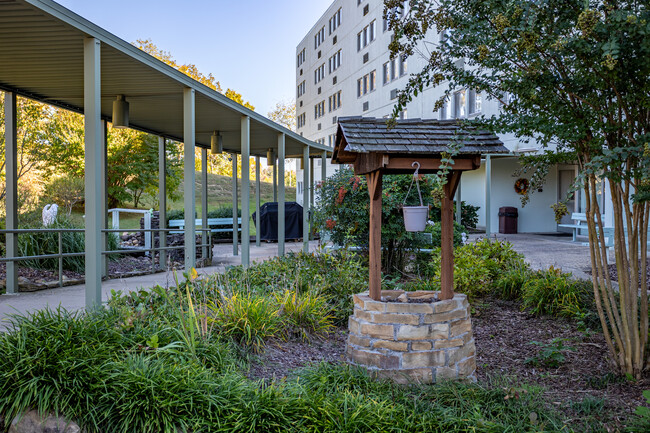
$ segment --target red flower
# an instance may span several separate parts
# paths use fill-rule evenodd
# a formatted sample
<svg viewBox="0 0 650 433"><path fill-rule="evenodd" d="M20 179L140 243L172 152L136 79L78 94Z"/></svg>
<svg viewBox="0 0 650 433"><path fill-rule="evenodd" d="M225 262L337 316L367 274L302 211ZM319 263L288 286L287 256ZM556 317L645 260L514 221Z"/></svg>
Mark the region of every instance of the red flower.
<svg viewBox="0 0 650 433"><path fill-rule="evenodd" d="M338 198L336 199L336 203L337 205L341 205L345 197L345 195L347 192L347 190L342 186L341 186L338 193Z"/></svg>
<svg viewBox="0 0 650 433"><path fill-rule="evenodd" d="M336 226L336 222L334 220L328 219L325 223L327 228L330 230L331 230Z"/></svg>

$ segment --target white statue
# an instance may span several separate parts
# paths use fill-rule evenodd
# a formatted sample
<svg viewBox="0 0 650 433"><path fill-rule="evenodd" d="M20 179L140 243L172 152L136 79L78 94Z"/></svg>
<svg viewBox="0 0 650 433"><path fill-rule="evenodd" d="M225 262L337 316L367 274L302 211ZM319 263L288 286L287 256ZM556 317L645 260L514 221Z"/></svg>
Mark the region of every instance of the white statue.
<svg viewBox="0 0 650 433"><path fill-rule="evenodd" d="M58 204L47 204L43 209L42 213L43 227L47 227L51 225L55 222L58 212Z"/></svg>

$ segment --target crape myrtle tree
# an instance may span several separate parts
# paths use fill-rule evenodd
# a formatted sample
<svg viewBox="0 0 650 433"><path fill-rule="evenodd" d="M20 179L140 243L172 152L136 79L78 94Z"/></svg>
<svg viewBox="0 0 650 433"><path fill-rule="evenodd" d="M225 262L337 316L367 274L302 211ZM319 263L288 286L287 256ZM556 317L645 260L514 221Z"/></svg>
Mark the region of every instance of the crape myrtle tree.
<svg viewBox="0 0 650 433"><path fill-rule="evenodd" d="M608 348L620 372L639 378L648 364L648 305L646 268L650 183L648 173L650 166L650 22L649 1L521 0L410 0L405 12L403 1L385 0L385 15L395 36L390 48L393 56L425 56L427 61L423 69L411 76L395 107L394 116L417 94L431 86L445 86L447 98L456 88L472 88L501 103L501 115L478 120L499 133L513 132L522 140L533 138L549 151L535 160L537 173L532 180L541 181L550 166L568 155L578 164L580 173L573 186L585 192L594 297ZM613 287L608 270L608 257L602 221L603 205L596 199L600 179L608 183L614 213L615 229L614 238L615 262L618 275L618 290ZM443 106L444 96L436 103L434 111Z"/></svg>

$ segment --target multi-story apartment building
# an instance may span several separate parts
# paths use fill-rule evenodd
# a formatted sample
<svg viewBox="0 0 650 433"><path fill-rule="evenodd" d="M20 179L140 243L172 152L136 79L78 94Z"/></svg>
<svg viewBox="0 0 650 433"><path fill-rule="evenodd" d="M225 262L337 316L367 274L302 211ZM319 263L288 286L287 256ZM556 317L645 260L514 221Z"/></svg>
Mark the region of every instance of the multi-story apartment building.
<svg viewBox="0 0 650 433"><path fill-rule="evenodd" d="M296 105L298 133L310 139L333 146L337 127L337 118L347 116L388 117L393 111L398 89L405 88L410 73L420 71L428 59L414 55L407 59L391 58L388 46L393 36L384 17L384 0L335 0L296 47ZM519 207L519 232L556 232L557 226L550 206L565 196L577 172L577 166L558 166L548 174L545 187L533 195L530 204L522 208L519 195L513 190L516 179L513 175L519 167L518 156L523 153L539 151L534 144L523 142L512 136L502 135L501 139L511 152L508 156L493 157L483 161L480 170L465 173L461 182L462 200L480 207L478 224L483 227L489 222L491 233L498 231L498 208L504 206ZM500 102L472 89L455 89L441 110L434 110L434 106L448 86L442 86L427 89L411 101L399 118L419 118L436 119L471 118L481 115L499 115ZM584 212L584 200L579 193L569 205L571 211ZM302 202L302 174L298 167L297 201ZM426 43L437 44L446 35L431 33ZM315 179L320 180L320 160L316 160ZM328 176L337 168L328 163L327 170ZM403 10L395 10L391 16L399 17ZM489 221L484 210L489 206L490 210Z"/></svg>

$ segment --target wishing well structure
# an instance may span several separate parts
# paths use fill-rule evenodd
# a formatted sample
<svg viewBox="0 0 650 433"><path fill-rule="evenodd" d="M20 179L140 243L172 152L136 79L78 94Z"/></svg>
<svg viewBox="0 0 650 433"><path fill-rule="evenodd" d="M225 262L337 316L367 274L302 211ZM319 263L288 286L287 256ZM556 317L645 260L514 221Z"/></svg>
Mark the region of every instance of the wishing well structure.
<svg viewBox="0 0 650 433"><path fill-rule="evenodd" d="M366 367L371 372L402 382L415 381L429 383L444 379L462 378L475 379L475 347L472 333L469 305L464 294L454 294L453 275L453 199L463 171L474 170L480 167L482 155L509 152L495 134L475 127L468 121L450 120L446 121L414 119L400 120L389 128L385 119L350 117L339 119L332 163L353 165L355 175L366 175L370 199L369 255L369 292L354 295L354 315L350 317L347 355L349 362ZM381 291L382 176L386 174L412 174L417 162L420 174L435 173L445 168L445 160L453 154L453 164L448 165L441 204L441 292L421 292Z"/></svg>

